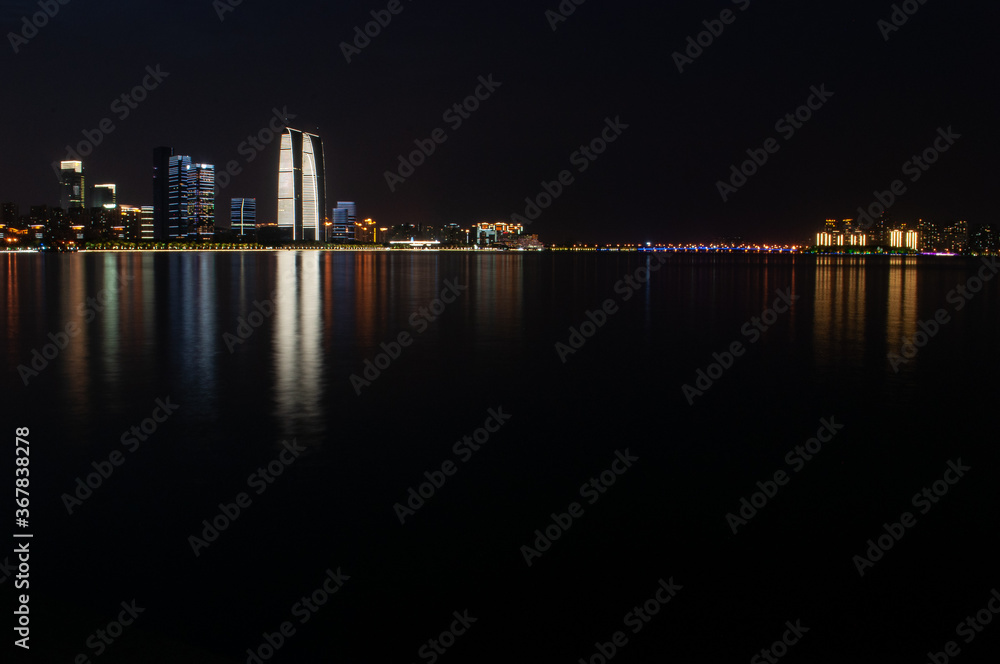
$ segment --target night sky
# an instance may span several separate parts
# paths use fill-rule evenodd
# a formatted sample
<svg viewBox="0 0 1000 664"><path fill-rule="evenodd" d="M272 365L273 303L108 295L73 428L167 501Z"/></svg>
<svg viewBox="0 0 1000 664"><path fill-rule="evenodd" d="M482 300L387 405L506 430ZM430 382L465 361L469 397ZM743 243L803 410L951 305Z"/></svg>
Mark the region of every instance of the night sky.
<svg viewBox="0 0 1000 664"><path fill-rule="evenodd" d="M152 204L152 149L161 144L220 169L234 159L245 169L217 196L217 208L228 208L229 197L257 197L259 222L275 220L277 140L249 163L239 144L267 125L276 106L296 116L290 126L320 134L325 144L329 203L354 199L360 215L386 224L467 224L508 218L566 169L575 179L530 227L545 242L688 242L737 235L760 242L803 242L813 235L826 217L849 217L900 178L908 189L889 210L897 220L995 222L999 99L995 87L997 3L927 1L886 41L877 23L893 14L892 2L618 2L587 0L553 29L544 12L558 8L558 0L515 2L402 0L402 11L348 63L340 48L388 2L243 1L219 18L219 0L133 2L71 0L15 53L8 33L22 30L21 17L38 11L37 1L2 3L3 158L0 162L0 199L27 206L59 200L51 165L108 117L116 126L84 161L88 183L116 182L120 204ZM772 136L781 148L725 203L715 184ZM392 193L383 174L440 126L449 138ZM916 183L903 174L903 163L933 144L940 126L962 135ZM728 8L735 18L681 74L672 56ZM570 154L602 133L606 118L618 118L629 127L582 173ZM776 121L806 102L812 85L834 93L790 138L775 129ZM456 130L441 115L476 90L479 75L502 83ZM124 120L110 106L158 65L169 74Z"/></svg>

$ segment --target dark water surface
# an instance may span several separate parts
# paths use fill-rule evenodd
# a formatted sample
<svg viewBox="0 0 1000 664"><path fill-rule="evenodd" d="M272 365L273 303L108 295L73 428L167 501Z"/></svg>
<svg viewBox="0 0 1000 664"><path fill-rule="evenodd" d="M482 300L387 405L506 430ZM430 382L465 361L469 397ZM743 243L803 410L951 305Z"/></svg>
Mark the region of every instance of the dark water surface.
<svg viewBox="0 0 1000 664"><path fill-rule="evenodd" d="M39 661L72 662L79 653L101 662L242 662L287 620L294 631L266 662L578 662L625 634L613 661L748 661L798 621L809 630L787 653L789 662L923 661L953 639L961 648L960 662L987 662L1000 645L1000 625L987 626L967 645L954 626L985 607L1000 579L997 557L997 384L1000 290L992 279L967 300L956 289L985 268L982 259L822 258L803 256L653 256L631 254L263 253L0 255L4 430L30 427L32 653ZM855 560L906 511L916 522L861 577ZM781 470L788 482L735 533L726 518ZM691 405L682 390L736 341L743 353ZM575 501L583 512L529 567L523 550ZM412 340L359 395L350 380L403 332ZM189 541L242 492L248 495L238 517L195 555ZM610 299L606 322L563 362L555 346ZM946 323L906 363L886 359L941 309ZM145 611L98 655L96 633L133 600ZM66 506L78 482L115 454L120 463L87 499ZM401 524L394 506L427 481L425 471L445 483ZM958 460L969 468L936 502L912 500ZM629 613L655 596L661 579L682 588L646 622ZM780 298L781 291L798 299L762 333L744 326ZM455 624L454 611L477 619L442 652L420 648ZM484 426L492 408L511 417L476 450L458 441ZM321 587L330 568L343 586L314 612L295 605ZM836 435L807 461L793 452L816 433L825 417ZM157 414L157 398L179 407L142 440L128 430ZM422 315L450 284L459 293L432 322ZM659 267L646 283L621 281L644 266ZM255 473L269 464L283 472L269 483ZM601 472L612 486L580 489ZM12 577L0 584L13 607Z"/></svg>

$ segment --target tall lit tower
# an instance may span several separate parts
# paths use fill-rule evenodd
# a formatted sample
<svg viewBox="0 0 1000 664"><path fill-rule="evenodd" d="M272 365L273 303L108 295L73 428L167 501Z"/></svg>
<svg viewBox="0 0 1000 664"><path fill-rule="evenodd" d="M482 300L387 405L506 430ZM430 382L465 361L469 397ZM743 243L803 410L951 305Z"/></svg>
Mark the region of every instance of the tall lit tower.
<svg viewBox="0 0 1000 664"><path fill-rule="evenodd" d="M166 240L169 236L168 230L169 226L168 220L169 182L169 176L170 160L173 155L172 147L156 147L153 152L153 231L156 240Z"/></svg>
<svg viewBox="0 0 1000 664"><path fill-rule="evenodd" d="M186 177L187 172L190 168L191 161L189 156L176 155L168 158L167 182L168 186L167 211L167 227L164 239L175 239L186 237L188 232L188 217Z"/></svg>
<svg viewBox="0 0 1000 664"><path fill-rule="evenodd" d="M325 166L322 142L317 135L286 127L281 137L278 179L278 228L284 238L294 240L321 240L326 205Z"/></svg>
<svg viewBox="0 0 1000 664"><path fill-rule="evenodd" d="M188 234L202 239L213 234L215 222L215 176L214 165L199 163L188 166L186 180L188 215Z"/></svg>
<svg viewBox="0 0 1000 664"><path fill-rule="evenodd" d="M60 207L65 210L73 208L85 208L84 175L82 161L60 161Z"/></svg>
<svg viewBox="0 0 1000 664"><path fill-rule="evenodd" d="M231 198L231 229L233 233L239 236L245 236L253 234L256 229L256 198Z"/></svg>
<svg viewBox="0 0 1000 664"><path fill-rule="evenodd" d="M168 169L167 230L166 239L182 239L194 236L198 237L213 233L215 212L214 206L215 182L214 166L210 164L191 163L191 157L184 155L170 156Z"/></svg>

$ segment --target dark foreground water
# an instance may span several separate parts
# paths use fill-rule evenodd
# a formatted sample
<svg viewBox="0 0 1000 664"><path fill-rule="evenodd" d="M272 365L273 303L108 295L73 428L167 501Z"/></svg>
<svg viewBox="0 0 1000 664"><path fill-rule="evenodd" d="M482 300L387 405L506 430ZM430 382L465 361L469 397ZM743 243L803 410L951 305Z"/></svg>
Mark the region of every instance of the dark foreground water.
<svg viewBox="0 0 1000 664"><path fill-rule="evenodd" d="M700 256L583 255L282 253L0 255L4 434L12 450L17 427L30 428L30 525L30 576L31 653L35 662L221 662L280 662L593 662L748 661L763 650L800 662L922 662L954 640L960 662L990 662L1000 643L1000 621L990 610L991 590L1000 586L997 550L997 382L1000 288L968 279L992 273L980 259L926 259ZM4 633L12 634L16 579L3 570ZM590 337L570 337L607 299L610 313ZM900 347L940 311L936 333L918 348ZM16 563L9 532L1 556ZM957 624L983 610L977 628ZM2 474L14 483L14 454ZM660 266L644 284L642 266ZM134 620L120 605L142 608Z"/></svg>

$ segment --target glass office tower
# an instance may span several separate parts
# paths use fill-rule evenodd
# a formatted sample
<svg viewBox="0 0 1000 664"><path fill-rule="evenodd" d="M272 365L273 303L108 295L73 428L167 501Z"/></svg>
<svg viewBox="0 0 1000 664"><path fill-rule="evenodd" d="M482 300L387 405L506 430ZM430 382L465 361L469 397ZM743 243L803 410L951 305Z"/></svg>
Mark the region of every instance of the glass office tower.
<svg viewBox="0 0 1000 664"><path fill-rule="evenodd" d="M325 164L321 138L316 135L286 127L281 137L278 180L278 227L284 240L321 240L326 206L325 173Z"/></svg>
<svg viewBox="0 0 1000 664"><path fill-rule="evenodd" d="M256 198L233 198L231 201L231 229L234 234L238 236L245 236L252 235L256 228Z"/></svg>

